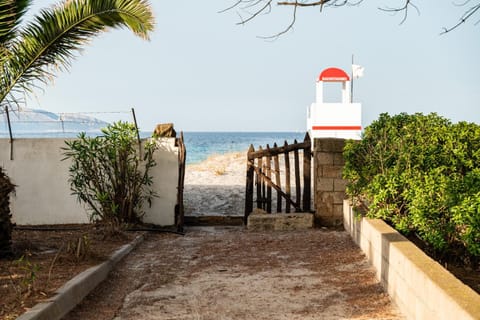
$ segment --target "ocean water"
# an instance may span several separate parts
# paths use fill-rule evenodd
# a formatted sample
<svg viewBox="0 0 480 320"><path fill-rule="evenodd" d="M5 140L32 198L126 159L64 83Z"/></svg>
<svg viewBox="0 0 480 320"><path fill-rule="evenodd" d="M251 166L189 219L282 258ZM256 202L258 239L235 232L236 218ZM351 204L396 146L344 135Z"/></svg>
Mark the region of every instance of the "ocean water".
<svg viewBox="0 0 480 320"><path fill-rule="evenodd" d="M285 140L290 144L296 139L298 141L303 141L306 132L184 132L184 139L187 152L187 163L197 163L207 159L210 155L244 151L246 152L251 144L257 149L259 145L265 148L268 143L271 148L275 142L279 145L283 145Z"/></svg>
<svg viewBox="0 0 480 320"><path fill-rule="evenodd" d="M298 141L303 141L306 132L184 132L184 139L187 152L187 164L198 163L206 159L211 155L228 153L233 152L246 152L251 144L257 149L260 145L264 148L268 144L272 147L275 142L279 145L283 145L285 140L290 144L296 139ZM14 138L73 138L78 136L78 132L65 132L54 131L50 132L32 132L14 133ZM141 138L147 138L151 136L151 132L141 132ZM9 138L8 133L4 132L0 132L0 138ZM100 131L93 131L87 134L93 136L100 134Z"/></svg>

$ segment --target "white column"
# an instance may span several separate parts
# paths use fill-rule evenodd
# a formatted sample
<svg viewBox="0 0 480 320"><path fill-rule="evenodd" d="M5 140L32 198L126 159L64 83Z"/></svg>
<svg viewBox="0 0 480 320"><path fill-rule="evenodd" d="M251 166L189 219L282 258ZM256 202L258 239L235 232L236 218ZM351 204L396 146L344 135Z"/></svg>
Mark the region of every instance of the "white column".
<svg viewBox="0 0 480 320"><path fill-rule="evenodd" d="M342 87L342 103L347 103L347 104L351 103L351 98L350 85L350 81L344 81Z"/></svg>
<svg viewBox="0 0 480 320"><path fill-rule="evenodd" d="M316 103L318 104L323 103L323 81L316 81Z"/></svg>

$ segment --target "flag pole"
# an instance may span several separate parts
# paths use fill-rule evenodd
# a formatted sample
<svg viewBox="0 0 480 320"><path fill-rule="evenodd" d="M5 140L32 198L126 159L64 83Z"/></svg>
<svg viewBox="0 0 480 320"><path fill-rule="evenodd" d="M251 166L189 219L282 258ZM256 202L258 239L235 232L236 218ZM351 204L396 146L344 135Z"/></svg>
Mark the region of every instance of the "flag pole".
<svg viewBox="0 0 480 320"><path fill-rule="evenodd" d="M351 68L351 101L349 102L353 103L354 82L353 71L354 60L354 56L352 53Z"/></svg>

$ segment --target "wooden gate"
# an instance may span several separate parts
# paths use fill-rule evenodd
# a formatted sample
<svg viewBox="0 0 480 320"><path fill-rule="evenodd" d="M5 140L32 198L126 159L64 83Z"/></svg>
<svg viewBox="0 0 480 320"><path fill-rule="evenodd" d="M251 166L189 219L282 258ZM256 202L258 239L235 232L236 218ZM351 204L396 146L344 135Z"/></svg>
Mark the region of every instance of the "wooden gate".
<svg viewBox="0 0 480 320"><path fill-rule="evenodd" d="M269 213L272 213L272 187L276 192L276 212L291 212L292 208L297 212L310 212L311 194L311 140L307 132L305 136L304 141L299 143L295 139L294 144L288 144L286 140L284 145L279 147L275 142L273 149L268 144L264 150L261 145L257 151L251 144L247 154L246 187L244 224L246 224L248 217L253 210L254 202L257 204L257 208L262 209ZM291 177L292 168L290 164L292 153L293 155L294 193L292 196ZM300 167L300 156L299 151L303 151L303 166L301 171ZM256 198L254 201L254 190L256 187ZM283 211L283 201L285 201L285 211ZM303 180L301 183L301 175L303 175ZM282 179L284 184L284 188L282 188ZM283 166L279 163L283 160Z"/></svg>
<svg viewBox="0 0 480 320"><path fill-rule="evenodd" d="M179 173L177 191L177 203L175 207L175 224L178 231L182 232L184 224L184 206L183 202L184 184L185 171L186 161L186 150L184 142L183 132L181 132L179 138L176 138L176 145L178 148L178 155Z"/></svg>

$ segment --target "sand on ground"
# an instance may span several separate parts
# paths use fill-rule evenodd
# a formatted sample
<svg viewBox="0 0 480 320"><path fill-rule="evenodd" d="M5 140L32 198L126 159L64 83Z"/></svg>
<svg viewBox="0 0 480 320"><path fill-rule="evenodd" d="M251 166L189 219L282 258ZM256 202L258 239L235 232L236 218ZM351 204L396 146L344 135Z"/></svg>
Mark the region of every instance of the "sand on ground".
<svg viewBox="0 0 480 320"><path fill-rule="evenodd" d="M78 307L64 319L68 320L83 319L147 320L152 319L244 319L266 320L309 319L337 320L344 319L404 319L376 279L374 271L361 251L346 232L318 229L279 232L251 232L242 227L186 227L186 236L170 234L149 234L145 242L122 261L109 278ZM187 166L185 185L185 199L188 214L214 214L239 215L243 214L246 162L246 153L211 156L206 162Z"/></svg>
<svg viewBox="0 0 480 320"><path fill-rule="evenodd" d="M281 232L251 232L241 227L187 227L185 237L169 234L150 234L145 242L124 260L104 283L77 308L65 318L66 320L111 319L119 320L180 319L250 319L254 320L320 319L324 320L357 319L404 319L375 278L375 274L363 254L345 232L317 229Z"/></svg>
<svg viewBox="0 0 480 320"><path fill-rule="evenodd" d="M210 156L207 160L197 164L190 164L186 166L184 193L185 216L222 215L243 215L243 211L245 198L245 182L247 163L246 152L241 152Z"/></svg>
<svg viewBox="0 0 480 320"><path fill-rule="evenodd" d="M244 215L247 160L247 151L213 155L209 157L203 162L195 164L186 165L184 193L185 216L213 216L217 215L238 216ZM280 185L285 186L285 161L282 154L279 158ZM290 172L292 193L295 193L294 174L294 160L293 153L290 157L291 174ZM300 171L301 178L303 174L303 156L301 151L299 155ZM272 191L272 204L275 209L277 195L275 190ZM271 168L274 173L274 163L272 159ZM303 184L303 179L301 179L301 187ZM295 194L292 198L295 200Z"/></svg>

